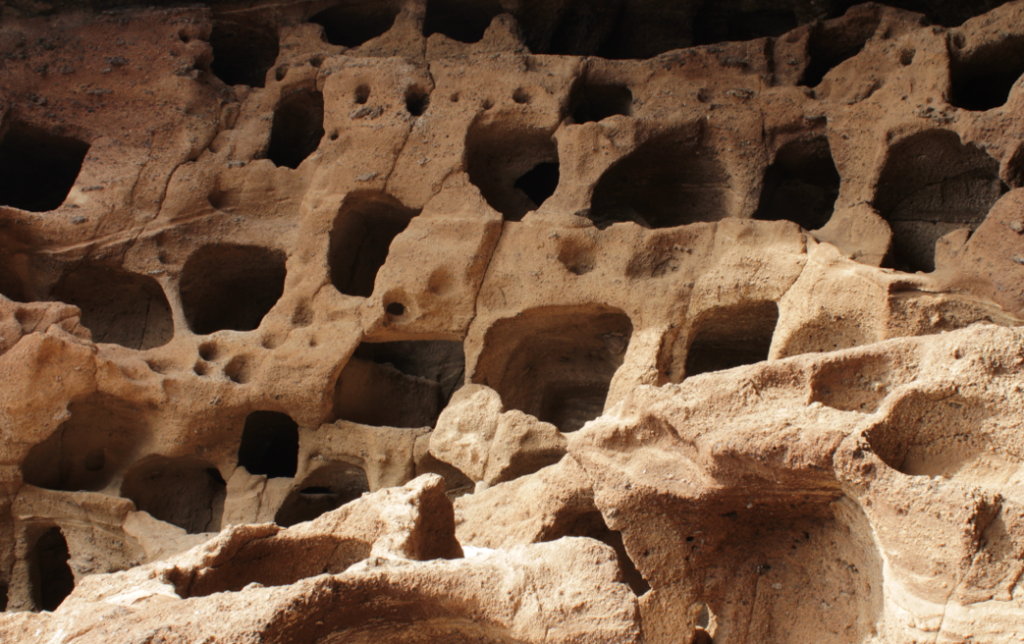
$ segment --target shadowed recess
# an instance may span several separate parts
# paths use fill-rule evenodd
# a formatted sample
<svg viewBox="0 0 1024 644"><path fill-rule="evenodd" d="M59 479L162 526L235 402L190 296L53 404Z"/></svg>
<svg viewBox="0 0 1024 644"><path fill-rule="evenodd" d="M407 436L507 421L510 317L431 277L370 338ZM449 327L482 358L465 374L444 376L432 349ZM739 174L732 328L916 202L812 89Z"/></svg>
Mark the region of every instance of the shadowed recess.
<svg viewBox="0 0 1024 644"><path fill-rule="evenodd" d="M955 45L951 44L951 54L950 77L951 87L949 101L954 106L971 111L985 111L1003 106L1007 101L1012 88L1024 74L1024 36L1004 38L982 47L965 57L957 56Z"/></svg>
<svg viewBox="0 0 1024 644"><path fill-rule="evenodd" d="M90 146L86 143L73 138L56 135L15 121L8 126L0 139L0 204L33 212L44 212L56 209L62 205L76 181Z"/></svg>
<svg viewBox="0 0 1024 644"><path fill-rule="evenodd" d="M840 177L834 163L827 137L792 141L780 148L765 174L758 210L754 214L755 219L772 221L789 220L808 230L815 230L824 226L831 218L840 187Z"/></svg>
<svg viewBox="0 0 1024 644"><path fill-rule="evenodd" d="M302 522L312 520L349 502L360 498L363 493L370 491L365 471L357 465L343 462L335 462L319 467L302 480L285 499L275 516L275 522L286 527Z"/></svg>
<svg viewBox="0 0 1024 644"><path fill-rule="evenodd" d="M611 547L615 550L619 567L623 578L637 596L642 595L652 588L642 576L626 550L621 533L610 529L599 511L593 511L581 514L571 523L563 533L556 535L546 535L545 542L566 536L588 537L602 542Z"/></svg>
<svg viewBox="0 0 1024 644"><path fill-rule="evenodd" d="M247 85L253 87L264 87L266 74L276 61L279 51L278 37L274 29L269 27L225 20L215 20L209 41L213 50L214 58L210 68L216 76L229 85Z"/></svg>
<svg viewBox="0 0 1024 644"><path fill-rule="evenodd" d="M686 357L685 377L747 365L767 360L779 314L777 303L771 301L746 303L716 309L705 315L694 325Z"/></svg>
<svg viewBox="0 0 1024 644"><path fill-rule="evenodd" d="M620 311L602 306L584 307L553 307L530 310L517 317L499 320L487 332L482 353L473 377L473 383L486 385L498 392L506 409L517 409L554 425L562 432L573 432L602 413L613 376L623 361L633 330L630 318Z"/></svg>
<svg viewBox="0 0 1024 644"><path fill-rule="evenodd" d="M881 17L879 5L861 5L859 9L846 15L844 20L837 22L821 22L812 27L808 41L808 56L809 60L799 84L809 87L817 87L830 71L845 61L857 55L877 30Z"/></svg>
<svg viewBox="0 0 1024 644"><path fill-rule="evenodd" d="M145 350L161 346L170 341L174 333L172 313L166 297L159 283L153 278L112 267L84 264L65 274L50 293L50 299L78 306L82 311L81 323L91 331L94 342L116 344L132 349Z"/></svg>
<svg viewBox="0 0 1024 644"><path fill-rule="evenodd" d="M569 101L572 118L575 123L596 122L615 115L628 116L632 115L633 99L632 93L628 87L620 84L592 82L586 79L581 79L574 87Z"/></svg>
<svg viewBox="0 0 1024 644"><path fill-rule="evenodd" d="M108 397L97 394L68 406L69 417L44 441L32 447L22 464L22 472L25 483L46 489L68 491L99 491L104 489L133 457L140 437L148 431L146 419L148 410Z"/></svg>
<svg viewBox="0 0 1024 644"><path fill-rule="evenodd" d="M464 383L465 361L462 342L453 341L402 341L383 343L361 343L340 374L335 391L334 412L336 418L367 425L411 428L433 426L454 392Z"/></svg>
<svg viewBox="0 0 1024 644"><path fill-rule="evenodd" d="M479 188L486 201L508 221L520 221L527 212L536 209L555 192L559 177L557 147L549 132L520 126L504 121L471 124L466 141L466 164L471 182Z"/></svg>
<svg viewBox="0 0 1024 644"><path fill-rule="evenodd" d="M267 476L269 478L294 477L297 470L299 444L298 425L290 416L284 413L271 411L254 411L246 417L238 454L238 463L251 474Z"/></svg>
<svg viewBox="0 0 1024 644"><path fill-rule="evenodd" d="M436 33L440 33L454 40L466 43L475 43L481 40L494 17L502 13L503 9L499 0L429 0L426 7L426 15L423 25L423 35L428 37Z"/></svg>
<svg viewBox="0 0 1024 644"><path fill-rule="evenodd" d="M391 243L420 211L406 207L393 197L380 192L358 192L347 195L332 226L330 238L329 261L332 285L344 294L368 298L372 294L377 273L386 261Z"/></svg>
<svg viewBox="0 0 1024 644"><path fill-rule="evenodd" d="M240 246L224 244L203 246L188 258L183 268L180 286L182 304L186 318L193 333L202 335L221 330L251 331L258 328L262 320L282 295L286 274L284 252L253 246Z"/></svg>
<svg viewBox="0 0 1024 644"><path fill-rule="evenodd" d="M324 112L323 94L318 91L302 90L283 98L275 110L267 156L276 166L295 169L318 148L325 131L323 126Z"/></svg>
<svg viewBox="0 0 1024 644"><path fill-rule="evenodd" d="M767 3L758 3L748 9L749 4L743 0L712 0L705 3L693 19L693 45L708 45L725 41L745 41L765 37L777 37L797 27L799 23L793 9L772 6Z"/></svg>
<svg viewBox="0 0 1024 644"><path fill-rule="evenodd" d="M713 222L728 216L729 176L711 148L701 145L695 127L652 138L613 165L602 175L593 192L590 217L598 228L603 229L614 223L631 221L648 228L666 228L698 222Z"/></svg>
<svg viewBox="0 0 1024 644"><path fill-rule="evenodd" d="M905 138L889 148L889 154L882 168L873 205L889 223L894 235L887 265L908 272L934 270L935 243L941 237L962 227L974 231L985 218L989 210L1007 189L999 177L999 163L983 150L971 144L963 144L956 133L944 130L929 130Z"/></svg>
<svg viewBox="0 0 1024 644"><path fill-rule="evenodd" d="M44 531L37 540L30 556L30 582L32 598L38 610L55 611L74 588L75 584L74 575L69 565L70 554L67 542L60 528L55 526Z"/></svg>
<svg viewBox="0 0 1024 644"><path fill-rule="evenodd" d="M318 13L309 19L312 22L323 26L326 39L329 44L352 48L360 45L387 32L394 22L400 8L400 2L388 0L344 0Z"/></svg>
<svg viewBox="0 0 1024 644"><path fill-rule="evenodd" d="M121 486L121 495L133 501L138 510L147 512L155 518L177 526L192 534L219 531L226 493L226 485L218 470L209 463L192 457L176 457L152 456L139 462L127 471Z"/></svg>

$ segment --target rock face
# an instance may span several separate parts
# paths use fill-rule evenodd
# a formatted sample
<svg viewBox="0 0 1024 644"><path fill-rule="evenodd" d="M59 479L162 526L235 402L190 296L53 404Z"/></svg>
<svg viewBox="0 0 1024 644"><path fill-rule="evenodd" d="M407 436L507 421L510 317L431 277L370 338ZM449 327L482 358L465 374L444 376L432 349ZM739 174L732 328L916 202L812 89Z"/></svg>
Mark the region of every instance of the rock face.
<svg viewBox="0 0 1024 644"><path fill-rule="evenodd" d="M621 2L469 0L222 2L184 7L15 0L0 4L0 598L0 642L478 642L597 643L1010 642L1024 639L1024 118L1024 1L852 3L836 1Z"/></svg>

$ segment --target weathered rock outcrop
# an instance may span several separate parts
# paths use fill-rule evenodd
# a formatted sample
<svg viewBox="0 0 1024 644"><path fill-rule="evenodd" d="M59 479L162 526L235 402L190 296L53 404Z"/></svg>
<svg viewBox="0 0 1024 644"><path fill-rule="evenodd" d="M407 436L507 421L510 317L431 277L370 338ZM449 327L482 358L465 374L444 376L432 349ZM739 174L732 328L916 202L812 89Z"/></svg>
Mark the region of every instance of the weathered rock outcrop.
<svg viewBox="0 0 1024 644"><path fill-rule="evenodd" d="M76 3L0 2L0 597L0 639L22 642L381 642L1004 642L1024 637L1024 487L1024 118L1024 1L779 2L454 0L241 2L145 7L119 0Z"/></svg>

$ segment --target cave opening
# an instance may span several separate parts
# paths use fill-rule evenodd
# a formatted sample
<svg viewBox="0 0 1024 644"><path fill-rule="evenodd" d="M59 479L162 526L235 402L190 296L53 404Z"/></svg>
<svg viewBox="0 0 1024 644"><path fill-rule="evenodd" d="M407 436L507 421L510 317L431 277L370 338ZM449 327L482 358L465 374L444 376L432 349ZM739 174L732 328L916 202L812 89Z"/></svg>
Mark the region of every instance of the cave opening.
<svg viewBox="0 0 1024 644"><path fill-rule="evenodd" d="M386 261L391 243L420 211L406 207L395 198L380 192L355 192L348 195L343 202L336 217L331 231L329 245L329 264L332 284L343 294L367 298L372 294L377 274Z"/></svg>
<svg viewBox="0 0 1024 644"><path fill-rule="evenodd" d="M935 244L938 239L955 230L965 228L974 231L986 217L990 209L1008 188L999 177L999 162L975 145L962 143L957 133L946 130L928 130L910 136L892 145L881 170L873 202L880 215L887 220L892 230L892 243L886 265L907 272L930 272L934 270Z"/></svg>
<svg viewBox="0 0 1024 644"><path fill-rule="evenodd" d="M214 57L210 70L227 85L247 85L251 87L264 87L266 74L273 66L279 54L279 44L276 32L270 27L227 20L214 20L209 41Z"/></svg>
<svg viewBox="0 0 1024 644"><path fill-rule="evenodd" d="M219 471L209 463L192 457L176 457L152 456L139 462L127 471L121 486L121 495L131 500L139 511L147 512L156 519L178 526L190 534L219 531L226 493L226 484Z"/></svg>
<svg viewBox="0 0 1024 644"><path fill-rule="evenodd" d="M950 91L949 102L956 107L970 111L986 111L1000 107L1007 103L1011 90L1024 73L1024 36L1006 38L980 49L965 59L961 59L953 54L950 66Z"/></svg>
<svg viewBox="0 0 1024 644"><path fill-rule="evenodd" d="M479 42L495 17L504 11L499 0L430 0L427 4L423 28L423 36L428 37L436 33L440 33L453 40L468 44Z"/></svg>
<svg viewBox="0 0 1024 644"><path fill-rule="evenodd" d="M758 208L754 215L755 219L772 221L787 220L792 221L807 230L816 230L824 226L831 218L840 188L841 179L835 165L827 138L820 137L811 139L800 139L787 143L779 149L772 164L766 170Z"/></svg>
<svg viewBox="0 0 1024 644"><path fill-rule="evenodd" d="M631 221L648 228L667 228L699 222L715 222L729 215L729 175L711 148L700 144L699 137L688 131L679 131L652 138L639 146L631 153L611 166L597 182L591 200L590 218L600 230L615 223Z"/></svg>
<svg viewBox="0 0 1024 644"><path fill-rule="evenodd" d="M365 471L359 465L343 462L335 462L317 468L295 487L282 504L275 516L275 522L282 526L289 527L302 522L312 520L347 503L360 498L362 494L370 491L368 480Z"/></svg>
<svg viewBox="0 0 1024 644"><path fill-rule="evenodd" d="M597 83L584 80L577 84L573 91L569 102L572 118L575 123L598 122L615 115L631 116L633 108L633 98L631 90L626 85L610 83Z"/></svg>
<svg viewBox="0 0 1024 644"><path fill-rule="evenodd" d="M625 355L633 330L629 317L620 311L601 306L586 307L547 307L524 312L521 316L500 320L488 330L473 382L486 385L498 392L506 409L517 409L554 425L563 433L576 431L603 412L612 380Z"/></svg>
<svg viewBox="0 0 1024 644"><path fill-rule="evenodd" d="M342 371L337 382L334 401L334 413L336 418L367 425L410 428L434 426L440 413L463 383L465 371L465 358L462 343L457 341L426 340L376 343L361 343Z"/></svg>
<svg viewBox="0 0 1024 644"><path fill-rule="evenodd" d="M81 264L65 274L50 293L50 299L78 306L82 310L81 323L90 330L96 343L111 343L138 350L145 350L161 346L170 341L174 333L172 312L164 291L155 279L118 268L91 264Z"/></svg>
<svg viewBox="0 0 1024 644"><path fill-rule="evenodd" d="M261 247L225 244L213 244L202 247L190 256L183 267L180 285L181 300L186 319L193 333L203 335L222 330L251 331L259 327L265 315L271 310L283 293L286 272L284 252Z"/></svg>
<svg viewBox="0 0 1024 644"><path fill-rule="evenodd" d="M295 476L298 463L299 441L298 424L287 414L277 411L253 411L246 417L238 454L238 463L251 474L265 476L269 478L290 478Z"/></svg>
<svg viewBox="0 0 1024 644"><path fill-rule="evenodd" d="M559 178L558 150L550 134L542 130L523 128L503 122L474 123L470 128L466 140L466 165L471 182L478 187L486 201L508 221L520 221L527 212L535 210L555 192Z"/></svg>
<svg viewBox="0 0 1024 644"><path fill-rule="evenodd" d="M32 212L45 212L57 209L63 204L76 181L90 146L86 143L74 138L52 134L41 129L18 122L9 124L0 141L0 204Z"/></svg>
<svg viewBox="0 0 1024 644"><path fill-rule="evenodd" d="M293 93L282 99L274 113L269 144L266 155L276 166L295 169L318 148L325 133L323 124L324 118L324 104L323 95L320 91L302 90Z"/></svg>
<svg viewBox="0 0 1024 644"><path fill-rule="evenodd" d="M351 48L357 47L374 38L381 36L391 28L399 12L400 3L387 0L368 2L361 0L348 0L336 4L314 15L309 20L324 27L324 36L329 44Z"/></svg>
<svg viewBox="0 0 1024 644"><path fill-rule="evenodd" d="M868 5L864 11L848 15L841 25L834 26L824 22L819 22L812 27L808 40L808 63L798 84L812 88L817 87L831 70L860 53L876 31L881 20L881 13Z"/></svg>
<svg viewBox="0 0 1024 644"><path fill-rule="evenodd" d="M772 301L745 303L716 309L704 316L694 327L687 352L684 373L686 377L757 363L768 359L773 335L779 316L778 305Z"/></svg>
<svg viewBox="0 0 1024 644"><path fill-rule="evenodd" d="M70 553L66 539L60 527L54 526L48 529L36 540L30 560L30 576L32 596L37 608L44 611L55 611L73 590L75 585L74 575L69 565Z"/></svg>

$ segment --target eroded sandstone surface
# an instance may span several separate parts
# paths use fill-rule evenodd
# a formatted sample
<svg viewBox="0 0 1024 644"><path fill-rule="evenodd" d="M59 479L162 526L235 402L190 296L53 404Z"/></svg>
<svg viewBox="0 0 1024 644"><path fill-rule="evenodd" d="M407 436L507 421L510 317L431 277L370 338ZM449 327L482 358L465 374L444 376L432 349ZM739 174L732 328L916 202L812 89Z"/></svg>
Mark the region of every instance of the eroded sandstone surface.
<svg viewBox="0 0 1024 644"><path fill-rule="evenodd" d="M0 4L0 598L0 642L140 642L935 643L1024 641L1024 80L1024 1L860 3L825 0L555 2L464 0L225 2L180 6L11 0Z"/></svg>

